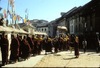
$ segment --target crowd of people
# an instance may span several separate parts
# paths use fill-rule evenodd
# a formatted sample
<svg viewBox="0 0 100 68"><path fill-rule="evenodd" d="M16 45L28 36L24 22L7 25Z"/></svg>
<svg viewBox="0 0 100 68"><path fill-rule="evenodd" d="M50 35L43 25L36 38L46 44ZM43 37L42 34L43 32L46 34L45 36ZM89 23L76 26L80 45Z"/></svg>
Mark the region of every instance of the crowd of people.
<svg viewBox="0 0 100 68"><path fill-rule="evenodd" d="M21 60L21 59L26 60L30 58L32 56L40 55L43 50L45 50L45 55L50 54L48 53L54 54L52 53L57 53L61 51L64 51L71 50L71 48L74 48L74 53L76 58L80 57L79 56L79 40L78 36L72 35L67 35L65 36L61 35L60 37L56 37L52 38L47 36L35 35L37 36L33 35L30 35L28 34L23 37L18 34L12 34L11 37L11 41L10 48L9 47L9 43L7 38L4 32L3 31L2 36L0 40L1 51L2 57L2 65L5 65L9 63L15 63ZM10 51L10 58L8 58L9 53L9 49ZM86 45L86 41L82 43L84 44L82 45ZM84 52L86 51L84 46Z"/></svg>

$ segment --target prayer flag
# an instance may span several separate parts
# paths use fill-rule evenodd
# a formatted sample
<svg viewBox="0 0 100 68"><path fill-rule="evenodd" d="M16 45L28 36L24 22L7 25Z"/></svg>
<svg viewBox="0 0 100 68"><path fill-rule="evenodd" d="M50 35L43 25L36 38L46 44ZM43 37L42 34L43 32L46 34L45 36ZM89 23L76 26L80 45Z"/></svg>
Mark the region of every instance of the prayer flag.
<svg viewBox="0 0 100 68"><path fill-rule="evenodd" d="M4 14L4 18L8 18L7 17L6 9L5 8L3 12Z"/></svg>

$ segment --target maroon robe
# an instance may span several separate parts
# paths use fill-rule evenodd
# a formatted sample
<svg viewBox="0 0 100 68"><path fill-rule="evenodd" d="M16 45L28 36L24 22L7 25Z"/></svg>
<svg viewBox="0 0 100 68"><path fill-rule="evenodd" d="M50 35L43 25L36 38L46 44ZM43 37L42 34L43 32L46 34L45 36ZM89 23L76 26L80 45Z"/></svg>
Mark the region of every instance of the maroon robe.
<svg viewBox="0 0 100 68"><path fill-rule="evenodd" d="M23 39L22 42L22 58L24 59L28 59L30 55L31 51L30 45L29 44L27 40L25 39Z"/></svg>
<svg viewBox="0 0 100 68"><path fill-rule="evenodd" d="M27 37L27 39L25 40L27 40L29 44L31 49L31 54L34 49L34 43L32 39L33 38Z"/></svg>
<svg viewBox="0 0 100 68"><path fill-rule="evenodd" d="M19 54L19 49L20 45L18 39L17 38L13 38L11 41L11 49L10 47L11 51L10 60L14 61L18 60Z"/></svg>
<svg viewBox="0 0 100 68"><path fill-rule="evenodd" d="M7 64L8 60L8 55L9 51L8 53L9 44L8 39L4 37L2 37L0 43L1 47L2 59L2 64Z"/></svg>
<svg viewBox="0 0 100 68"><path fill-rule="evenodd" d="M76 41L74 47L74 51L75 53L74 52L75 56L79 56L79 45Z"/></svg>

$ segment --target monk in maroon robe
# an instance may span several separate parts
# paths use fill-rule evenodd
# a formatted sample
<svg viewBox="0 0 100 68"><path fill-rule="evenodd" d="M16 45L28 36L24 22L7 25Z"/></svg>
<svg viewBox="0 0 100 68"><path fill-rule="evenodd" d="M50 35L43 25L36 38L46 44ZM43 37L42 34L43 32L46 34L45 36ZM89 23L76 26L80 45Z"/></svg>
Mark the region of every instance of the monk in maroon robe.
<svg viewBox="0 0 100 68"><path fill-rule="evenodd" d="M0 42L1 48L2 60L2 64L3 66L8 63L8 55L9 51L8 53L9 44L8 39L6 37L5 33L2 33L1 41Z"/></svg>
<svg viewBox="0 0 100 68"><path fill-rule="evenodd" d="M76 35L75 40L74 51L76 58L80 57L79 56L79 40L77 36Z"/></svg>
<svg viewBox="0 0 100 68"><path fill-rule="evenodd" d="M12 37L11 44L11 49L10 47L11 52L10 56L10 60L14 62L18 61L19 53L19 49L20 45L18 40L15 36L14 38L14 35L12 35L13 39Z"/></svg>
<svg viewBox="0 0 100 68"><path fill-rule="evenodd" d="M34 50L34 43L31 37L30 38L28 34L27 37L27 39L26 39L28 42L31 48L31 53L32 55L32 51Z"/></svg>
<svg viewBox="0 0 100 68"><path fill-rule="evenodd" d="M30 57L31 49L29 44L28 41L27 42L25 35L24 38L22 41L22 58L25 60L29 58Z"/></svg>

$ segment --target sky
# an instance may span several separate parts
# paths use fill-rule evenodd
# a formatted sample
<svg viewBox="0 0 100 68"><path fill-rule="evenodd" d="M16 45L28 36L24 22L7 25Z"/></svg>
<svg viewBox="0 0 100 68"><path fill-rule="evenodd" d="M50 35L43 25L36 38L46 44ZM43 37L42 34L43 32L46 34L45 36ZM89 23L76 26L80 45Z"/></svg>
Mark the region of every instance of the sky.
<svg viewBox="0 0 100 68"><path fill-rule="evenodd" d="M30 20L37 19L41 20L41 19L49 21L49 22L58 18L61 17L61 12L66 12L70 10L71 9L76 6L77 7L82 6L89 2L90 1L92 0L15 0L14 4L15 6L15 13L19 15L24 18L25 18L25 11L27 8L28 16L29 21ZM7 9L8 1L9 0L1 0L0 3L0 7L4 8L2 9ZM9 7L9 10L11 10L11 7Z"/></svg>

